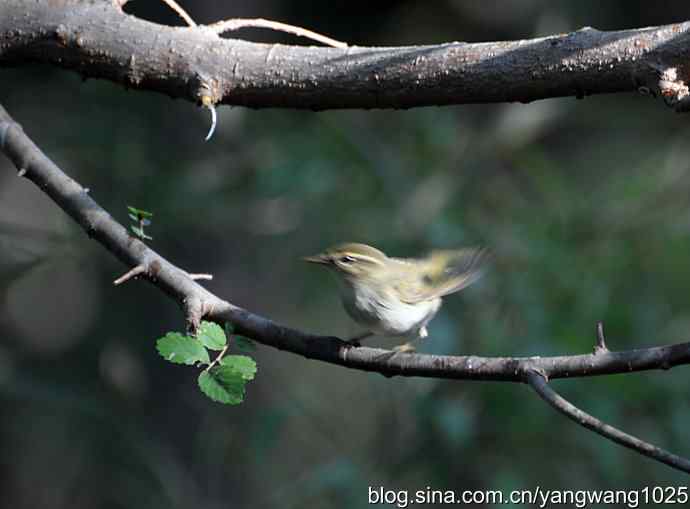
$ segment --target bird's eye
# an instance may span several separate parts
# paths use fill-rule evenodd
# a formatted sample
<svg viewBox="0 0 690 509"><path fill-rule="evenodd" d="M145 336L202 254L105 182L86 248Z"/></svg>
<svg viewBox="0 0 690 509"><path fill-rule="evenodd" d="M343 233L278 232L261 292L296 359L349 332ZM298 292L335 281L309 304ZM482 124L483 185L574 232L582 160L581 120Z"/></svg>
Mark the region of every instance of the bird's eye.
<svg viewBox="0 0 690 509"><path fill-rule="evenodd" d="M339 262L343 263L344 264L349 264L354 262L355 260L355 258L351 256L346 255L339 257Z"/></svg>

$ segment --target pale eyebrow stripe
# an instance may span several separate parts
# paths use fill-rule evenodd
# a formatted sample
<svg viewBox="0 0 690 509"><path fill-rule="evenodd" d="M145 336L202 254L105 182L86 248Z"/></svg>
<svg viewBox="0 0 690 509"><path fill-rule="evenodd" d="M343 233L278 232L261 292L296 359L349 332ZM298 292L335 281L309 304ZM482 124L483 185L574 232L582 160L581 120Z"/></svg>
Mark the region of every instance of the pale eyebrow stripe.
<svg viewBox="0 0 690 509"><path fill-rule="evenodd" d="M372 263L379 265L383 265L383 263L379 260L375 258L369 256L356 253L347 253L347 255L359 260Z"/></svg>

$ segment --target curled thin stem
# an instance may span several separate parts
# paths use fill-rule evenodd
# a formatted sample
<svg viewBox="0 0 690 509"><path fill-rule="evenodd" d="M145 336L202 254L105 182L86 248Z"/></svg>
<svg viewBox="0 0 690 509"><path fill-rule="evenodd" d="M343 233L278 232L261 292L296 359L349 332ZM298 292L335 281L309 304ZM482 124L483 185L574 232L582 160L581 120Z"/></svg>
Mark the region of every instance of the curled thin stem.
<svg viewBox="0 0 690 509"><path fill-rule="evenodd" d="M196 27L197 25L188 13L174 0L161 0L174 11L191 27Z"/></svg>
<svg viewBox="0 0 690 509"><path fill-rule="evenodd" d="M209 141L213 135L215 131L217 123L217 114L215 106L212 103L204 106L206 108L210 111L211 119L211 124L208 132L206 136L204 141Z"/></svg>
<svg viewBox="0 0 690 509"><path fill-rule="evenodd" d="M248 19L233 18L215 23L207 26L217 34L221 34L230 31L234 31L243 28L267 28L273 30L284 32L316 41L326 45L338 48L347 48L348 44L310 30L292 25L260 18Z"/></svg>

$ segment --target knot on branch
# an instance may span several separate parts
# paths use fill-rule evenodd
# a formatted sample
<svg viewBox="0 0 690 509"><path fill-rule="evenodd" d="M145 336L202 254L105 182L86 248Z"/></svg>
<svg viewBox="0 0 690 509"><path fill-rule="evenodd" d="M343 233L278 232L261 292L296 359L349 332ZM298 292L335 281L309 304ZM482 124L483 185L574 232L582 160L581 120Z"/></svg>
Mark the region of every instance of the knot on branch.
<svg viewBox="0 0 690 509"><path fill-rule="evenodd" d="M204 317L213 312L214 304L196 295L190 295L183 300L182 303L185 313L186 327L188 333L194 335L196 334Z"/></svg>
<svg viewBox="0 0 690 509"><path fill-rule="evenodd" d="M61 46L66 47L75 46L79 48L83 48L86 44L86 42L82 34L77 31L71 29L63 24L59 24L55 30L55 37L58 42Z"/></svg>
<svg viewBox="0 0 690 509"><path fill-rule="evenodd" d="M685 81L686 76L679 76L679 71L677 67L669 67L661 71L659 78L658 85L660 93L666 104L672 107L679 112L690 111L690 89Z"/></svg>
<svg viewBox="0 0 690 509"><path fill-rule="evenodd" d="M195 80L191 82L192 94L196 99L199 105L206 107L212 106L218 103L222 98L222 89L220 81L216 78L213 78L196 73Z"/></svg>
<svg viewBox="0 0 690 509"><path fill-rule="evenodd" d="M528 360L520 361L517 370L523 383L530 384L534 377L539 377L545 382L549 382L549 377L542 367L539 366L527 359Z"/></svg>

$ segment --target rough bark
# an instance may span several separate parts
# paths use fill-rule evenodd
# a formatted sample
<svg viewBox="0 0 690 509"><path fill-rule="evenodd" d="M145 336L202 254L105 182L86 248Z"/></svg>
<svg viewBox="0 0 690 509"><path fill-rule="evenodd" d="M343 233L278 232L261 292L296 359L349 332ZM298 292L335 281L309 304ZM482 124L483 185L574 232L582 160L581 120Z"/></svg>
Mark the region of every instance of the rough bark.
<svg viewBox="0 0 690 509"><path fill-rule="evenodd" d="M572 33L528 40L476 43L455 42L427 46L334 48L261 44L219 37L209 26L172 27L155 24L124 13L118 2L75 0L3 0L0 4L0 65L22 65L35 60L75 70L85 77L104 78L129 87L155 91L197 102L241 105L255 108L284 107L318 110L337 108L409 108L418 106L502 102L529 102L542 98L637 91L659 94L679 111L687 109L690 53L689 23L631 30L604 32L587 27Z"/></svg>
<svg viewBox="0 0 690 509"><path fill-rule="evenodd" d="M629 31L601 32L591 29L534 40L473 44L456 43L398 48L325 48L267 45L220 39L209 27L173 28L152 24L122 13L123 0L0 0L0 66L39 61L77 70L82 76L104 78L132 87L156 91L208 104L223 103L254 107L335 108L391 108L483 102L528 101L550 97L640 90L661 95L680 112L688 109L688 23ZM549 379L669 368L690 362L690 342L622 352L609 352L599 326L594 353L586 355L524 358L398 354L384 350L351 346L338 338L317 336L285 327L224 301L199 285L193 276L172 264L130 234L90 197L85 189L64 173L38 149L0 105L0 148L14 163L20 173L41 188L92 237L131 268L117 283L140 275L181 303L192 329L204 318L222 323L230 321L238 332L264 344L314 359L352 368L394 375L528 383L546 402L579 424L625 446L685 472L690 472L690 461L627 434L590 416L559 396L547 383Z"/></svg>

